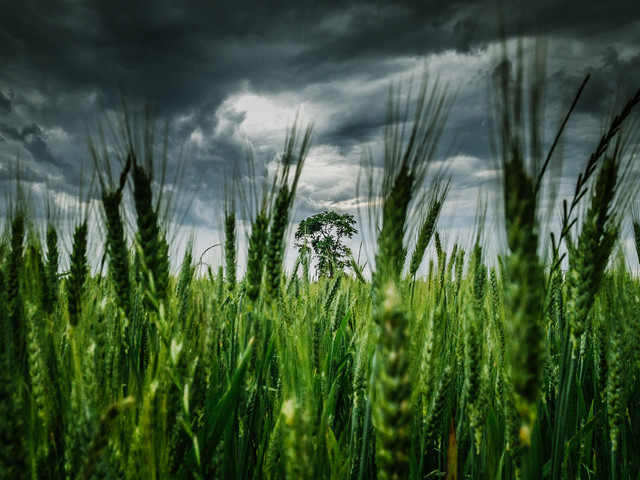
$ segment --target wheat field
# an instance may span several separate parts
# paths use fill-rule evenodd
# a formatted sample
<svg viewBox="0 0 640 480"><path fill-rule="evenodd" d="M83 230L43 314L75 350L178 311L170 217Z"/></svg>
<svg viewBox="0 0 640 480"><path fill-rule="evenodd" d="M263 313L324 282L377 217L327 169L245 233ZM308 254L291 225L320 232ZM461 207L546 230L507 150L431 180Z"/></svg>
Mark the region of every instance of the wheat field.
<svg viewBox="0 0 640 480"><path fill-rule="evenodd" d="M255 207L247 240L246 273L236 278L237 250L236 212L231 201L224 213L224 263L198 270L197 254L188 248L178 271L171 270L169 237L150 158L125 131L119 172L104 170L106 149L93 148L102 208L82 214L70 233L54 221L36 225L26 204L16 201L8 213L0 246L0 319L2 346L0 376L0 477L8 479L280 479L511 479L640 478L640 288L635 257L625 259L619 245L627 222L633 226L640 254L640 219L626 214L637 200L634 186L624 182L633 166L634 114L640 99L638 91L611 118L575 183L575 194L560 203L560 229L543 235L538 212L552 148L538 137L542 74L536 59L515 86L503 78L496 91L496 154L502 174L504 249L493 259L486 249L481 228L469 244L443 245L436 225L450 186L447 175L433 175L433 162L452 100L438 83L426 79L407 113L391 94L381 179L365 166L363 181L373 207L368 213L376 233L371 281L354 260L350 271L312 281L309 255L301 254L292 272L284 266L288 230L300 175L312 141L312 129L290 129L279 169ZM97 215L107 265L98 273L88 266L92 253L88 215ZM67 270L62 271L62 236L72 238ZM134 223L125 222L125 200L131 200ZM416 275L422 263L428 263L427 276Z"/></svg>

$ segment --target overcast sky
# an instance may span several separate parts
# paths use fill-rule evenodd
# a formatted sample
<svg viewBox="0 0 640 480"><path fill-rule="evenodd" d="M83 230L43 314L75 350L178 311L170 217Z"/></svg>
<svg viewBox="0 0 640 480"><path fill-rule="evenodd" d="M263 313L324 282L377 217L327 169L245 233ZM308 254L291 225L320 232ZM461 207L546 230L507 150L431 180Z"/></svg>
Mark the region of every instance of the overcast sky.
<svg viewBox="0 0 640 480"><path fill-rule="evenodd" d="M20 157L23 181L33 192L47 193L58 210L68 209L83 185L86 192L93 168L87 145L87 131L95 136L106 115L117 119L122 94L130 106L153 105L158 119L169 119L169 165L182 155L185 163L176 208L187 230L196 232L199 250L218 242L223 175L230 179L235 167L243 172L249 144L258 163L267 164L282 150L287 126L291 125L299 108L301 121L314 123L314 139L299 189L295 221L328 208L357 214L356 180L364 147L379 157L389 85L407 85L412 75L419 79L424 66L456 95L442 142L442 154L454 177L440 229L451 244L474 224L479 190L490 197L496 172L488 140L489 86L500 57L497 1L441 0L410 2L354 1L145 1L95 0L21 1L0 0L0 185L4 192L1 215L6 216L6 193L15 188L15 174L10 167ZM565 173L559 185L573 185L575 175L597 142L608 108L617 92L630 92L640 87L640 1L542 0L535 2L504 2L509 35L544 36L548 46L547 129L553 131L587 72L593 75L568 127L564 150Z"/></svg>

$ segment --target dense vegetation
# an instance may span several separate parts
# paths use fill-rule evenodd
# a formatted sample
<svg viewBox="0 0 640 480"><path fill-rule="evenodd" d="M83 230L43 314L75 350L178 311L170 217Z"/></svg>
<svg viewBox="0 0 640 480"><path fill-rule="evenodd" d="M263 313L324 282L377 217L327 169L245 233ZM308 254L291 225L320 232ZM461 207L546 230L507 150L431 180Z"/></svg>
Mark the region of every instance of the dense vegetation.
<svg viewBox="0 0 640 480"><path fill-rule="evenodd" d="M343 243L342 238L351 238L358 233L354 226L356 222L353 215L346 213L342 214L334 211L325 211L310 216L301 221L295 234L296 246L301 255L313 254L313 258L317 260L316 269L319 277L325 276L333 278L337 271L341 271L350 264L350 259L353 255L350 249Z"/></svg>
<svg viewBox="0 0 640 480"><path fill-rule="evenodd" d="M311 140L311 131L290 130L279 170L251 218L245 275L236 279L236 211L225 211L225 264L197 276L193 253L188 249L175 276L170 270L167 238L149 150L141 149L125 127L120 176L99 171L107 273L99 275L87 267L87 213L76 222L69 272L62 272L58 224L34 225L26 204L14 203L0 247L0 322L2 338L0 377L0 478L151 478L505 478L637 478L640 473L640 285L615 249L632 192L623 181L632 158L624 147L634 136L622 133L640 99L640 91L612 119L576 182L575 195L562 205L561 231L541 237L538 211L548 157L540 138L541 79L535 61L530 73L518 75L514 86L505 77L498 91L497 149L503 172L505 251L496 259L487 257L481 226L471 244L442 245L436 225L450 185L447 175L430 170L451 103L437 85L424 82L409 121L392 95L385 138L384 178L364 175L373 206L370 211L377 238L374 272L369 283L355 260L350 263L355 275L339 272L311 283L308 251L303 250L291 274L282 268L288 227L299 177ZM136 222L132 232L123 219L123 197L132 198ZM416 275L431 242L436 246L425 278ZM93 149L98 169L108 163L107 149Z"/></svg>

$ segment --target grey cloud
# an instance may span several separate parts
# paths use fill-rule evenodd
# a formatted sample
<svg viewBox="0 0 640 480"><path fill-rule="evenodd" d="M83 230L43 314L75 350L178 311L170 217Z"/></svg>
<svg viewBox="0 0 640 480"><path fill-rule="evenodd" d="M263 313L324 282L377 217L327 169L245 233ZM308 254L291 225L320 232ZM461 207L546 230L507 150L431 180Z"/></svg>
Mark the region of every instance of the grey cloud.
<svg viewBox="0 0 640 480"><path fill-rule="evenodd" d="M189 105L193 107L209 100L219 101L238 78L246 78L259 88L280 89L344 71L355 58L379 61L383 56L414 55L450 48L468 51L474 44L497 37L495 9L466 2L402 2L394 6L384 2L348 2L346 7L338 2L304 2L296 8L287 2L218 2L214 8L205 2L187 2L179 6L164 2L68 2L60 0L47 9L8 3L0 8L1 30L15 46L2 54L27 72L41 85L56 79L63 88L85 90L96 88L116 97L120 87L138 99L156 101L169 113ZM613 16L598 17L595 7L580 5L580 12L591 21L598 19L598 28L603 29L602 21ZM561 18L563 33L571 29L571 19L566 12L556 12L551 20ZM532 18L551 12L550 2L543 2L539 7L530 7ZM611 21L612 26L620 25L625 17L615 16Z"/></svg>
<svg viewBox="0 0 640 480"><path fill-rule="evenodd" d="M477 46L477 40L479 37L479 33L488 28L486 24L485 26L477 17L473 17L469 15L464 17L457 21L453 29L453 36L455 40L455 49L466 53L470 51L472 47Z"/></svg>
<svg viewBox="0 0 640 480"><path fill-rule="evenodd" d="M171 120L169 162L175 162L181 146L188 144L182 196L196 194L197 201L187 215L186 222L201 226L217 215L222 197L223 175L246 175L247 139L240 128L248 113L222 107L230 95L243 91L267 95L288 92L304 101L322 103L328 122L315 130L314 145L334 147L343 160L357 169L360 144L379 142L385 118L388 79L406 67L401 61L447 51L478 55L499 37L498 10L494 1L435 0L430 2L363 0L313 2L226 0L213 3L202 0L125 1L53 0L44 9L40 2L0 2L0 59L4 68L0 89L0 137L21 144L44 170L54 168L72 173L71 185L80 183L78 165L91 166L85 143L87 122L90 132L103 111L119 111L122 95L132 105L155 104L158 118ZM593 75L576 113L590 118L601 113L622 75L633 83L640 77L640 55L624 49L640 46L640 4L619 0L610 3L542 0L534 2L506 2L504 16L515 25L508 34L541 32L553 38L577 39L587 46L584 64L562 66L551 72L552 96L569 84L578 86L587 70ZM473 72L454 104L443 146L448 147L454 135L460 136L459 153L479 159L477 168L491 168L486 122L489 72ZM324 204L315 196L324 186L319 184L301 191L301 211L309 214ZM282 149L282 144L263 144L256 146L256 160L267 163ZM56 127L69 134L69 147L54 145L44 132ZM353 192L339 188L329 191L334 201L349 199ZM191 133L201 131L202 143L196 146L188 142ZM9 142L0 143L0 153L6 158ZM378 81L376 89L362 88ZM375 162L380 160L379 150L374 153Z"/></svg>
<svg viewBox="0 0 640 480"><path fill-rule="evenodd" d="M23 137L23 144L36 160L58 166L60 166L61 162L58 158L53 155L44 138L42 130L37 125L33 124L22 131Z"/></svg>
<svg viewBox="0 0 640 480"><path fill-rule="evenodd" d="M400 2L394 6L384 2L304 2L296 8L287 2L218 2L215 8L204 2L187 2L178 6L165 2L68 2L60 0L45 12L40 8L7 4L0 7L0 28L15 46L1 53L14 65L14 75L26 77L51 94L62 88L72 91L98 91L106 101L118 100L120 88L136 101L148 100L158 104L162 113L173 114L186 109L215 108L239 79L246 79L256 91L278 91L321 79L330 79L358 69L373 70L380 60L398 55L420 55L449 48L469 51L472 46L495 37L497 33L495 8L466 2ZM530 8L533 19L539 11L549 13L549 2ZM553 17L562 17L564 32L571 28L571 17L557 13ZM590 7L581 6L581 13L591 19ZM616 17L615 26L623 20Z"/></svg>
<svg viewBox="0 0 640 480"><path fill-rule="evenodd" d="M605 115L614 106L614 102L623 102L640 87L638 80L640 76L640 52L626 60L620 57L619 53L612 45L603 49L598 55L593 57L590 63L577 72L571 73L564 71L555 72L550 79L550 83L560 91L567 88L567 85L573 85L574 91L569 94L574 95L585 77L589 74L589 79L576 107L576 111L601 116Z"/></svg>
<svg viewBox="0 0 640 480"><path fill-rule="evenodd" d="M9 92L5 92L2 90L0 90L0 114L6 115L7 114L11 113L12 109L12 101L10 97L10 93Z"/></svg>
<svg viewBox="0 0 640 480"><path fill-rule="evenodd" d="M40 126L35 123L32 123L19 130L14 127L9 126L5 124L0 124L0 139L4 137L21 143L27 151L29 151L35 160L59 167L64 163L52 153L45 140L45 134Z"/></svg>
<svg viewBox="0 0 640 480"><path fill-rule="evenodd" d="M15 128L5 124L0 123L0 140L4 140L8 139L16 141L22 141L22 137L20 132Z"/></svg>

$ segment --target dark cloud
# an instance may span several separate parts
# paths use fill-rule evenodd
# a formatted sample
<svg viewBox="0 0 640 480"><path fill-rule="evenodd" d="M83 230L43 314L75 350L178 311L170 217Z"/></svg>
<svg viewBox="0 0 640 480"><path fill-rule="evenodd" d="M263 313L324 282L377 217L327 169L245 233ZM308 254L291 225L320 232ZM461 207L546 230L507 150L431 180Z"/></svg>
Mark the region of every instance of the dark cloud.
<svg viewBox="0 0 640 480"><path fill-rule="evenodd" d="M636 51L625 59L620 56L620 52L613 46L606 46L589 60L580 70L570 73L563 69L553 73L550 79L550 85L558 91L566 90L569 85L575 90L570 93L575 94L579 86L588 75L589 79L577 105L576 111L599 116L606 115L611 109L614 103L624 101L640 87L640 54Z"/></svg>
<svg viewBox="0 0 640 480"><path fill-rule="evenodd" d="M181 157L187 164L182 188L186 195L197 195L186 220L194 225L204 225L222 198L223 175L247 176L247 147L254 146L256 159L267 164L282 150L282 138L266 139L274 129L267 111L264 125L257 125L250 108L242 108L231 100L248 92L295 110L295 104L311 104L307 120L317 120L313 145L326 148L339 164L351 167L343 176L353 176L363 145L373 149L377 160L386 110L389 84L406 80L406 74L418 75L422 59L431 55L444 55L442 76L458 92L443 141L445 149L456 142L456 154L477 158L473 168L491 168L487 121L492 74L515 66L509 62L500 65L497 55L490 67L483 63L454 72L445 70L485 58L500 36L499 15L506 19L508 36L543 34L549 39L549 95L553 100L571 98L587 72L592 76L575 113L590 119L600 116L614 96L640 77L640 3L621 0L598 2L542 0L535 2L503 2L502 12L495 1L445 0L388 2L380 0L314 1L187 0L179 3L169 0L53 0L46 2L0 2L0 155L1 159L15 156L16 143L27 152L38 171L68 178L70 192L81 183L80 166L88 173L92 164L86 148L86 129L96 136L98 120L120 110L123 97L129 106L153 105L158 120L170 119L168 160L174 164ZM300 209L306 213L334 202L343 204L355 195L350 183L329 175L333 183L306 178ZM326 161L327 172L338 167Z"/></svg>
<svg viewBox="0 0 640 480"><path fill-rule="evenodd" d="M15 128L4 124L0 124L0 140L4 140L8 139L12 140L21 141L22 137L21 132Z"/></svg>
<svg viewBox="0 0 640 480"><path fill-rule="evenodd" d="M0 90L0 114L5 115L11 113L12 107L12 101L9 93L5 93L4 91Z"/></svg>
<svg viewBox="0 0 640 480"><path fill-rule="evenodd" d="M19 130L8 125L0 123L0 140L5 139L9 139L21 143L26 150L30 153L36 161L60 167L63 163L60 159L53 155L45 140L45 134L40 126L35 123L32 123L23 127Z"/></svg>
<svg viewBox="0 0 640 480"><path fill-rule="evenodd" d="M255 88L274 91L340 75L368 61L399 55L421 55L450 48L468 51L474 46L497 37L497 7L475 2L346 2L218 2L214 5L204 1L176 2L74 2L59 0L50 3L46 9L38 2L4 2L0 9L0 29L5 47L1 53L14 77L21 76L52 94L63 89L76 92L97 91L111 101L122 90L136 99L157 102L165 112L173 112L219 102L239 79L248 79ZM630 2L604 6L599 2L562 2L574 8L556 6L556 2L546 1L527 6L527 25L548 25L547 29L566 35L597 26L598 33L629 24Z"/></svg>
<svg viewBox="0 0 640 480"><path fill-rule="evenodd" d="M475 17L469 15L464 17L457 21L453 29L453 36L455 40L455 49L465 53L471 51L472 47L478 47L478 39L483 37L482 32L488 30L488 26L482 23L482 21Z"/></svg>

